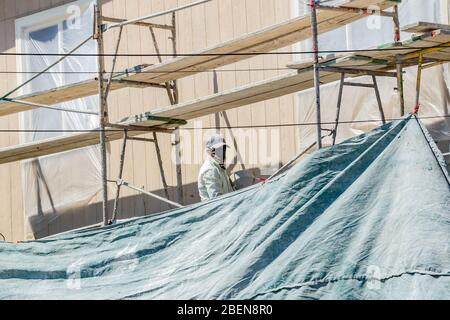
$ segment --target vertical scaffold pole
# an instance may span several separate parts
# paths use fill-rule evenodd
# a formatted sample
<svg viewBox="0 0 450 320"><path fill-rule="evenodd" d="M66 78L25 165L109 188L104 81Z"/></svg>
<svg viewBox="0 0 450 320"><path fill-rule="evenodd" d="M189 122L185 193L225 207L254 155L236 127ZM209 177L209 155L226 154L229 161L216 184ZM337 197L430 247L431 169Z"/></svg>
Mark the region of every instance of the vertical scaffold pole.
<svg viewBox="0 0 450 320"><path fill-rule="evenodd" d="M107 204L108 200L107 179L107 163L106 140L105 126L108 121L108 112L105 85L103 78L103 74L105 73L105 66L103 53L104 53L102 18L102 0L98 0L95 9L96 32L94 37L97 42L97 53L98 57L97 61L98 67L98 90L100 109L99 116L100 138L101 167L102 199L103 225L108 225L108 211Z"/></svg>
<svg viewBox="0 0 450 320"><path fill-rule="evenodd" d="M399 97L400 115L404 117L405 111L404 91L403 78L403 67L400 59L397 58L396 61L397 83L397 90ZM394 41L398 43L401 39L401 31L400 27L399 14L398 5L394 5L394 14L393 18L394 28Z"/></svg>
<svg viewBox="0 0 450 320"><path fill-rule="evenodd" d="M322 130L321 126L320 95L320 75L319 64L318 41L317 14L316 13L316 5L321 0L310 0L311 12L312 41L314 56L314 78L316 98L316 112L317 134L317 148L320 149L322 148L322 136L321 132Z"/></svg>
<svg viewBox="0 0 450 320"><path fill-rule="evenodd" d="M341 73L341 76L339 89L337 106L336 113L335 124L334 128L332 132L332 136L333 144L334 146L336 143L337 133L339 122L341 105L342 103L342 99L344 86L345 80L345 73Z"/></svg>
<svg viewBox="0 0 450 320"><path fill-rule="evenodd" d="M393 22L394 24L394 40L395 42L399 42L401 39L401 33L399 17L398 5L395 5L394 8Z"/></svg>
<svg viewBox="0 0 450 320"><path fill-rule="evenodd" d="M399 97L400 115L400 116L404 116L405 112L405 106L404 93L403 74L403 69L401 61L397 59L396 67L397 79L397 89Z"/></svg>
<svg viewBox="0 0 450 320"><path fill-rule="evenodd" d="M424 54L420 53L419 58L417 73L416 93L415 107L413 113L416 114L418 113L420 106L420 93L421 87L422 73L423 59L423 55Z"/></svg>
<svg viewBox="0 0 450 320"><path fill-rule="evenodd" d="M377 82L376 76L373 75L372 77L374 90L375 92L377 102L380 114L380 115L383 125L386 124L386 120L383 108L382 103L381 97L379 89Z"/></svg>
<svg viewBox="0 0 450 320"><path fill-rule="evenodd" d="M125 129L124 132L122 146L120 157L119 170L118 180L116 183L116 193L114 203L113 212L111 220L112 223L114 223L117 217L119 200L120 195L123 172L125 158L127 141L128 137L128 133Z"/></svg>
<svg viewBox="0 0 450 320"><path fill-rule="evenodd" d="M177 128L174 133L174 141L176 164L176 183L177 181L176 196L177 202L180 204L184 204L183 189L182 169L181 160L181 143L180 130ZM174 11L172 14L172 25L173 27L171 31L172 33L171 37L172 41L173 51L173 58L177 57L177 41L176 20L176 16ZM173 92L174 104L179 104L179 95L177 82L175 79L173 82Z"/></svg>

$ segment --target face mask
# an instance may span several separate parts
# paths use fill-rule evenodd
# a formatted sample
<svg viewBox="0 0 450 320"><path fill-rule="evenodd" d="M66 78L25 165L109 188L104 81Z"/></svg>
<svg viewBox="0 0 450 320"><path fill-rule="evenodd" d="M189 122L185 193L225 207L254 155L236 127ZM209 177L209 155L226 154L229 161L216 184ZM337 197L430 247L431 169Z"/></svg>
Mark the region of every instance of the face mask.
<svg viewBox="0 0 450 320"><path fill-rule="evenodd" d="M222 165L225 163L226 155L226 147L222 147L215 149L213 153L212 154L214 158L218 163Z"/></svg>

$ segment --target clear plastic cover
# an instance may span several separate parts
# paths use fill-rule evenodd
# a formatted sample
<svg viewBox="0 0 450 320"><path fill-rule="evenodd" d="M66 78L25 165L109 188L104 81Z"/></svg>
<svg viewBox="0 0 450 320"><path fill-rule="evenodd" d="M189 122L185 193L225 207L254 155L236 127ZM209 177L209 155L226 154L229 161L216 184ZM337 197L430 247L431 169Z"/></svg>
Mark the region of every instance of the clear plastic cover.
<svg viewBox="0 0 450 320"><path fill-rule="evenodd" d="M424 70L422 80L420 101L421 107L419 113L431 134L436 141L450 140L450 118L439 118L427 119L428 117L445 116L449 114L449 77L448 64ZM334 31L319 36L319 50L365 49L394 41L394 28L392 19L387 17L373 16L358 21ZM340 115L340 121L362 121L349 124L343 123L338 126L337 142L362 133L378 126L382 122L364 122L364 120L381 120L374 89L345 86ZM401 26L421 21L430 22L448 23L448 18L440 0L423 1L419 0L403 0L399 9ZM387 119L400 118L399 98L396 90L397 82L395 78L384 78L377 77L384 112ZM339 81L321 87L321 104L322 122L329 123L335 122L339 87ZM298 93L299 111L299 123L316 122L315 90L311 89L306 91ZM417 67L405 68L404 83L405 113L411 112L415 107ZM316 140L316 126L301 126L300 131L300 140L303 148L309 145ZM312 41L308 40L299 44L299 50L310 50ZM347 81L372 83L372 77L360 77ZM308 6L299 1L299 10L301 14L308 10ZM411 38L411 33L401 33L402 41ZM332 142L331 138L327 138L323 141L328 145ZM323 127L330 129L335 126L326 123ZM296 58L311 58L303 55Z"/></svg>
<svg viewBox="0 0 450 320"><path fill-rule="evenodd" d="M45 229L51 221L67 211L84 206L97 195L100 189L100 161L98 147L94 146L24 161L22 163L24 199L24 210L29 224L28 237L46 233ZM39 54L48 53L67 53L91 35L93 30L93 1L78 1L66 6L56 8L29 16L18 22L20 37L20 51L27 53ZM20 140L24 143L70 134L72 130L92 129L98 126L98 119L96 115L57 111L43 108L39 108L22 113L22 128L32 131L23 134ZM70 56L34 80L22 90L22 94L30 93L49 89L85 80L93 77L92 72L97 69L96 56ZM33 55L20 57L23 72L21 81L29 79L35 72L39 72L61 57L58 56ZM93 96L64 103L58 106L69 109L98 112L98 98ZM77 53L96 53L95 41L91 40L75 52Z"/></svg>

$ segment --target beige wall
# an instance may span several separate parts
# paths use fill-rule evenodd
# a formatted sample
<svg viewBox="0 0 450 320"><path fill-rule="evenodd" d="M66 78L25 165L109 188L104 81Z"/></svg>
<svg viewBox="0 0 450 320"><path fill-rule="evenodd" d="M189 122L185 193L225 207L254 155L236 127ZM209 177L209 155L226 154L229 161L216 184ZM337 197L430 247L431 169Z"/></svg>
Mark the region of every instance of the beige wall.
<svg viewBox="0 0 450 320"><path fill-rule="evenodd" d="M291 16L291 0L213 0L212 2L177 13L178 51L188 54L287 19ZM0 166L0 232L10 241L23 240L26 236L22 199L20 162ZM296 121L296 110L294 106L294 94L228 111L227 116L232 126L241 126L292 123ZM162 184L154 144L141 142L131 142L128 146L124 174L124 179L162 195ZM218 85L220 91L274 76L284 71L228 71L239 69L258 69L283 68L293 58L289 55L272 55L258 57L221 68L218 72ZM129 88L112 93L109 100L111 121L160 107L170 105L164 90L151 88L142 89ZM50 8L71 1L43 0L0 0L0 51L5 52L15 52L14 20L19 17ZM132 18L164 10L192 2L191 0L113 0L104 2L104 16ZM39 237L98 222L102 218L98 198L87 208L66 213L48 226L47 230L34 236ZM167 205L124 188L121 199L119 218L139 216L168 209ZM125 29L120 49L120 53L155 53L148 29L131 26ZM181 102L213 93L213 74L208 72L182 79L179 83ZM176 176L171 156L171 136L158 133L167 182L171 187L171 199L175 197ZM198 201L196 182L199 164L186 164L182 166L185 202L190 203ZM298 143L295 128L283 126L280 130L280 146L282 162L286 162L295 154ZM118 171L120 142L113 142L110 147L109 177L115 179ZM143 63L157 63L156 57L119 57L117 67L121 69ZM156 31L161 52L171 52L170 32L161 30ZM2 74L0 78L0 93L16 86L16 74ZM0 118L0 129L19 129L18 114ZM0 71L15 71L16 64L15 57L0 56ZM0 147L15 145L19 142L18 134L0 133ZM106 34L106 52L113 52L114 40L118 30ZM200 119L205 126L215 126L215 115ZM167 15L153 21L170 24L171 15ZM114 187L110 185L109 194L113 199ZM232 166L232 170L241 170L241 166ZM202 153L202 148L192 151ZM226 125L221 117L221 126Z"/></svg>

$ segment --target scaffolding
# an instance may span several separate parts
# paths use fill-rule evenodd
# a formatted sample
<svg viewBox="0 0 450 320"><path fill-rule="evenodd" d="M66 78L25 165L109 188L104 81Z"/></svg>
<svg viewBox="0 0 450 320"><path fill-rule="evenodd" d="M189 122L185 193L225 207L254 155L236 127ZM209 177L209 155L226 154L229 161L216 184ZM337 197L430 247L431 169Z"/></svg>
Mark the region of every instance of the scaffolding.
<svg viewBox="0 0 450 320"><path fill-rule="evenodd" d="M117 217L121 187L127 187L167 203L174 207L182 207L183 201L180 141L179 128L191 119L262 101L314 87L316 92L317 141L308 150L316 145L320 150L324 136L332 136L333 145L336 141L344 86L357 86L374 90L382 122L386 122L376 77L396 77L400 114L405 114L403 90L403 68L418 65L417 91L415 113L419 111L421 70L450 61L450 30L449 26L420 23L407 29L422 33L408 42L400 42L400 26L398 16L398 0L348 0L336 7L321 5L319 0L310 0L311 12L310 16L299 17L261 30L192 55L178 56L177 49L176 12L212 1L202 0L169 10L130 20L102 16L102 0L95 8L95 33L43 71L0 98L0 116L37 108L50 108L65 112L82 112L76 110L56 108L51 105L98 93L99 102L98 129L84 133L55 138L0 150L0 163L6 163L99 144L101 152L102 204L103 225L113 223ZM314 58L311 62L289 65L295 72L188 102L179 102L177 79L205 70L210 70L286 46L309 38L312 33ZM394 22L394 43L380 49L392 50L371 50L361 53L323 59L319 56L318 35L338 28L369 15L379 15L392 18ZM9 98L13 93L73 53L92 38L97 41L98 78L17 98ZM126 145L131 140L155 144L161 176L164 188L165 198L137 187L123 179ZM170 106L124 119L118 123L110 123L108 111L108 97L111 91L130 86L139 88L154 87L164 90L169 98ZM119 72L114 71L124 26L133 25L149 29L159 64L155 65L141 65ZM163 169L157 133L174 134L175 142L177 189L176 201L169 200L168 187ZM323 135L320 110L320 86L340 79L340 86L336 112L335 126L328 135ZM118 176L117 180L108 180L106 143L121 139L122 143ZM110 72L105 71L104 32L119 28ZM155 29L171 32L172 49L171 60L163 62L155 34ZM115 183L116 190L111 219L108 214L108 183ZM173 15L171 25L150 23L145 20L169 14ZM349 82L345 79L365 75L372 77L372 84ZM152 139L141 138L137 136L150 132L154 135ZM380 11L369 10L370 5L379 5Z"/></svg>
<svg viewBox="0 0 450 320"><path fill-rule="evenodd" d="M314 71L314 86L316 94L317 144L319 150L322 146L322 137L320 101L320 90L321 82L320 71L335 72L341 74L334 130L332 130L333 145L335 146L344 86L353 86L374 89L381 120L384 125L386 121L376 78L378 76L397 77L397 89L399 96L399 107L401 116L405 116L405 105L403 79L404 67L417 65L416 99L412 114L417 114L420 108L420 94L422 70L439 65L450 61L450 52L446 50L450 47L449 25L421 22L406 26L403 31L419 33L411 39L402 44L398 5L394 5L393 12L380 12L379 14L393 19L394 31L394 43L378 48L387 50L396 49L386 55L372 54L368 51L364 55L359 57L363 61L367 59L369 63L378 66L376 71L359 68L353 68L330 67L319 61L319 50L316 13L318 9L336 12L354 12L354 8L334 7L321 5L319 0L310 0L312 30L313 34L312 38L314 55L313 65ZM350 72L362 72L372 78L372 84L349 82L345 82L346 74ZM361 9L362 14L369 14L374 13L367 10ZM386 73L386 71L395 69L395 73ZM384 60L375 61L380 58ZM402 48L406 50L396 50Z"/></svg>

